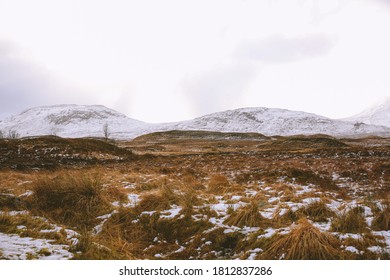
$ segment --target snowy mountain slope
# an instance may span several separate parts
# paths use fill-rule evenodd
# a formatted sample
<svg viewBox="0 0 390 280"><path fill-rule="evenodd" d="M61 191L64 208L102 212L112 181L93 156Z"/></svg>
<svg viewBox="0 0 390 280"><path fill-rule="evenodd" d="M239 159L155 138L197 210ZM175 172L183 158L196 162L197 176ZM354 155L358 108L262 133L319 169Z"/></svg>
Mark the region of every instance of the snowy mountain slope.
<svg viewBox="0 0 390 280"><path fill-rule="evenodd" d="M139 136L136 132L140 133L150 125L143 122L129 118L127 116L116 111L99 105L90 106L74 105L57 105L55 106L46 106L29 109L17 115L0 122L0 129L5 135L11 130L15 131L23 137L41 135L57 135L63 137L104 137L103 126L107 123L110 137L117 138L125 138Z"/></svg>
<svg viewBox="0 0 390 280"><path fill-rule="evenodd" d="M257 108L245 108L220 112L208 115L191 120L173 123L151 124L132 119L125 115L103 106L59 105L33 108L0 122L0 129L5 134L11 130L17 131L21 137L43 135L57 135L63 137L104 137L103 126L107 124L111 139L132 139L138 136L148 133L175 130L200 130L222 132L251 132L260 133L268 136L273 135L280 135L284 136L302 134L326 134L334 136L362 136L367 135L390 136L390 127L378 126L359 123L335 120L309 113L282 109L274 109L261 107Z"/></svg>
<svg viewBox="0 0 390 280"><path fill-rule="evenodd" d="M390 127L390 98L387 98L385 101L370 108L354 116L347 118L343 120L354 122L362 122L368 124L376 125L380 125Z"/></svg>
<svg viewBox="0 0 390 280"><path fill-rule="evenodd" d="M260 108L245 108L221 112L208 115L188 121L181 122L174 125L174 129L181 130L211 130L223 132L257 132L266 135L282 135L313 134L326 134L334 136L358 136L370 134L381 135L390 135L390 129L385 127L360 124L331 119L321 116L304 112L258 107Z"/></svg>

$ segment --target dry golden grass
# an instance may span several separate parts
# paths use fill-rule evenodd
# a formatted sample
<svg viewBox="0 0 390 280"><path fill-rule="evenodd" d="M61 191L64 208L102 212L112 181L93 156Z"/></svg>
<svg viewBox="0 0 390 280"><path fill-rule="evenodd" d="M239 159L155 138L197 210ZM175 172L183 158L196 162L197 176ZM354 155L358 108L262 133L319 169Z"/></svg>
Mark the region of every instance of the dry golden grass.
<svg viewBox="0 0 390 280"><path fill-rule="evenodd" d="M35 211L44 216L51 218L57 222L62 223L79 228L89 227L93 225L96 217L110 211L111 207L108 195L104 191L102 184L98 177L80 173L70 173L52 178L42 178L35 182L33 189L33 194L29 199L32 211Z"/></svg>
<svg viewBox="0 0 390 280"><path fill-rule="evenodd" d="M238 227L242 227L246 226L251 227L259 227L263 225L267 220L261 215L259 211L260 211L259 202L255 200L252 200L250 204L246 206L240 208L235 211L232 211L232 212L229 217L225 220L225 224Z"/></svg>
<svg viewBox="0 0 390 280"><path fill-rule="evenodd" d="M335 232L348 233L363 233L369 231L368 226L363 215L364 210L360 207L356 207L346 211L345 211L332 220L331 230Z"/></svg>
<svg viewBox="0 0 390 280"><path fill-rule="evenodd" d="M179 205L182 207L181 214L183 214L187 217L189 217L194 214L195 210L194 211L194 206L201 204L201 199L200 199L195 191L189 188L185 188L183 195L182 193L178 198Z"/></svg>
<svg viewBox="0 0 390 280"><path fill-rule="evenodd" d="M309 204L302 209L298 211L311 220L315 222L327 222L329 218L335 217L335 213L327 206L323 200L319 200L321 201L316 201Z"/></svg>
<svg viewBox="0 0 390 280"><path fill-rule="evenodd" d="M207 187L208 192L215 194L223 194L229 190L230 184L226 176L225 176L221 174L215 174L210 177L208 184L208 189Z"/></svg>
<svg viewBox="0 0 390 280"><path fill-rule="evenodd" d="M381 255L369 252L368 246L384 246L383 239L369 237L368 227L361 218L342 216L337 218L326 206L326 198L335 199L341 198L344 206L349 207L351 201L360 201L361 197L369 193L374 205L390 193L389 189L380 185L388 174L388 146L369 148L362 145L357 148L329 149L325 147L317 150L304 146L274 146L271 139L262 142L250 141L173 141L160 144L121 142L115 143L135 150L142 155L123 162L113 160L108 154L103 161L87 161L82 164L58 165L57 169L49 169L43 158L36 169L28 169L28 163L19 162L27 169L12 170L0 162L0 193L18 196L36 187L37 182L47 181L42 200L38 201L35 193L32 197L21 196L18 200L31 202L31 206L21 207L31 210L31 215L41 215L61 226L71 227L81 234L79 246L72 249L78 259L154 259L156 254L161 254L163 259L225 259L249 257L253 249L260 248L271 254L267 258L279 258L284 254L291 258L349 258L358 259L385 258ZM357 241L342 239L342 248L333 245L332 241L301 221L288 236L275 235L270 238L259 238L269 226L276 230L289 226L302 218L322 222L333 220L333 227L346 232L359 232L363 239ZM48 225L27 217L0 217L0 227L7 231L25 236L48 238L63 242L64 235L60 233L39 233ZM210 204L220 204L222 199L225 204L235 204L238 200L249 205L238 209L228 208L226 224L240 227L250 226L261 228L250 237L237 231L225 233L226 228L209 222L211 217L221 219L220 213L210 208ZM68 181L67 177L91 177L87 174L98 174L101 182L97 191L77 191L81 184L69 192L55 186L52 194L52 185L62 185L61 180ZM372 230L388 230L389 222L388 209L376 209L370 206L374 214ZM322 191L321 203L313 203L296 211L289 210L281 216L279 211L300 205L303 198L318 197L318 191ZM92 227L101 222L96 216L111 213L114 208L119 211L106 221L101 232L95 236L90 234ZM137 194L141 199L136 206L127 208L127 194ZM180 205L182 211L173 218L161 218L169 211L164 211ZM280 208L271 220L261 216L260 210L274 211L270 209ZM0 207L4 210L19 210L8 200L2 202L0 196ZM283 237L290 247L277 251L276 242ZM365 253L355 254L346 251L345 246L352 246ZM98 155L86 149L81 152L80 157ZM280 198L261 205L262 198ZM314 185L312 192L301 191L309 184ZM329 246L337 251L339 257L329 254ZM291 236L292 232L301 238L302 242ZM119 207L111 205L115 201L122 202ZM344 184L343 188L335 188L335 184ZM26 225L25 229L19 230L18 225ZM52 196L56 202L49 204ZM315 252L310 252L309 248L313 247ZM269 251L272 245L274 251Z"/></svg>
<svg viewBox="0 0 390 280"><path fill-rule="evenodd" d="M375 230L390 230L390 203L389 201L385 201L383 205L383 209L380 210L376 213L372 222L372 228Z"/></svg>
<svg viewBox="0 0 390 280"><path fill-rule="evenodd" d="M134 209L129 209L121 208L118 212L111 217L105 224L101 233L98 237L99 243L114 250L116 258L125 258L125 253L139 259L154 259L155 253L167 254L175 248L178 249L177 242L183 244L212 226L209 222L202 220L196 221L187 216L181 217L176 217L171 219L161 218L159 213L150 214L143 214L138 212ZM178 254L176 258L181 258ZM159 241L156 241L156 236Z"/></svg>
<svg viewBox="0 0 390 280"><path fill-rule="evenodd" d="M13 217L6 213L0 213L0 232L3 232L8 233L14 231L16 227L15 228L15 223Z"/></svg>
<svg viewBox="0 0 390 280"><path fill-rule="evenodd" d="M343 257L340 248L339 240L327 233L322 232L305 219L301 219L296 227L293 228L291 232L285 235L281 235L268 245L268 246L259 257L262 259L275 259L298 260L327 260L342 259Z"/></svg>
<svg viewBox="0 0 390 280"><path fill-rule="evenodd" d="M367 249L368 247L375 246L384 246L384 244L380 242L380 241L377 236L376 236L371 233L364 233L359 236L359 238L347 238L342 240L342 247L345 248L349 246L356 248L359 253L358 254L346 251L347 255L346 258L349 259L377 259L382 257L383 256L378 256L378 254L374 253Z"/></svg>
<svg viewBox="0 0 390 280"><path fill-rule="evenodd" d="M106 235L104 239L92 236L91 236L89 232L82 232L79 238L79 242L77 244L73 249L76 253L74 259L81 260L95 260L124 259L131 260L136 258L129 251L130 244L121 238L117 238L113 235Z"/></svg>
<svg viewBox="0 0 390 280"><path fill-rule="evenodd" d="M170 209L172 204L178 204L179 200L178 196L171 185L166 182L159 186L159 189L152 192L146 194L142 196L140 201L136 207L140 212L147 211L161 211Z"/></svg>
<svg viewBox="0 0 390 280"><path fill-rule="evenodd" d="M184 188L188 189L197 190L204 190L205 188L205 187L195 176L191 174L186 174L188 175L184 175L182 179L182 182L184 186Z"/></svg>
<svg viewBox="0 0 390 280"><path fill-rule="evenodd" d="M23 200L16 196L12 194L1 194L0 192L0 210L21 210L26 208L27 206L25 202Z"/></svg>
<svg viewBox="0 0 390 280"><path fill-rule="evenodd" d="M38 175L32 172L20 172L9 170L0 170L0 193L13 193L11 194L19 195L24 193L30 188L32 181L36 179Z"/></svg>

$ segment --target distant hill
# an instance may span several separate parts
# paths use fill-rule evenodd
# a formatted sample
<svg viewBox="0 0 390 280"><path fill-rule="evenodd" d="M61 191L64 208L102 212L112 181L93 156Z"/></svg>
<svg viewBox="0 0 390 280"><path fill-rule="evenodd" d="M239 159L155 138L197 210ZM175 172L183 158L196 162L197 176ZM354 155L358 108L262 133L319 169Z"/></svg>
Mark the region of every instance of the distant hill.
<svg viewBox="0 0 390 280"><path fill-rule="evenodd" d="M390 135L390 129L386 127L376 126L364 124L357 124L345 121L335 120L321 116L304 112L260 107L258 108L245 108L220 112L208 115L192 120L177 123L172 125L172 128L180 130L202 130L226 132L254 132L261 133L268 136L273 135L280 135L284 136L304 134L302 135L325 134L335 136L345 136L380 135Z"/></svg>
<svg viewBox="0 0 390 280"><path fill-rule="evenodd" d="M107 125L109 137L115 139L133 139L138 136L154 132L174 131L182 130L191 131L186 134L181 133L175 136L194 138L198 137L225 138L244 137L233 133L258 133L267 136L279 135L283 136L324 134L339 137L359 137L371 135L378 136L390 136L390 127L368 124L368 121L336 120L313 114L304 112L262 107L254 108L244 108L219 112L185 121L171 123L151 124L130 118L123 114L103 106L97 105L88 106L84 105L57 105L40 107L29 109L19 114L0 121L0 131L6 136L11 132L15 132L22 137L49 135L53 135L70 138L95 137L101 138L105 136L103 127ZM390 120L387 118L388 106L377 108L373 114L371 120L381 120L385 125ZM166 134L159 134L159 137L172 137L173 132ZM246 134L245 137L262 137L264 136ZM210 132L222 132L231 134L219 134ZM208 131L198 134L193 131Z"/></svg>
<svg viewBox="0 0 390 280"><path fill-rule="evenodd" d="M24 111L18 115L9 118L0 123L0 129L5 135L11 130L15 131L23 137L29 136L50 135L54 135L64 137L76 138L85 137L104 137L103 125L107 124L109 136L113 138L126 138L138 136L134 132L140 133L149 125L143 122L129 118L125 115L104 106L96 105L89 106L77 105L57 105L51 106L35 107Z"/></svg>
<svg viewBox="0 0 390 280"><path fill-rule="evenodd" d="M158 142L174 140L250 140L248 141L254 140L258 141L265 140L270 138L258 133L249 133L219 132L211 131L189 130L188 131L182 130L174 130L170 131L156 132L152 133L143 135L136 138L132 141L147 141L151 142L155 141Z"/></svg>
<svg viewBox="0 0 390 280"><path fill-rule="evenodd" d="M354 122L362 122L368 124L385 126L390 127L390 98L389 98L383 102L372 107L354 116L345 119L343 120Z"/></svg>

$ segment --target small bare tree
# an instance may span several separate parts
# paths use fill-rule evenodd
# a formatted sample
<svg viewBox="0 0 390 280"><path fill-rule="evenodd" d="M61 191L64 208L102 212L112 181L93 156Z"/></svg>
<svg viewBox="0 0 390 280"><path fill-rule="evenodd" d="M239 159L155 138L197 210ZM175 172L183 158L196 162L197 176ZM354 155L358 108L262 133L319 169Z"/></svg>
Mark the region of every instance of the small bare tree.
<svg viewBox="0 0 390 280"><path fill-rule="evenodd" d="M11 128L8 132L8 138L11 139L16 139L20 137L20 134L15 130L11 130Z"/></svg>
<svg viewBox="0 0 390 280"><path fill-rule="evenodd" d="M0 139L3 139L4 137L4 135L2 131L0 129Z"/></svg>
<svg viewBox="0 0 390 280"><path fill-rule="evenodd" d="M107 141L110 135L109 128L108 124L106 122L103 126L103 129L104 137L106 140Z"/></svg>

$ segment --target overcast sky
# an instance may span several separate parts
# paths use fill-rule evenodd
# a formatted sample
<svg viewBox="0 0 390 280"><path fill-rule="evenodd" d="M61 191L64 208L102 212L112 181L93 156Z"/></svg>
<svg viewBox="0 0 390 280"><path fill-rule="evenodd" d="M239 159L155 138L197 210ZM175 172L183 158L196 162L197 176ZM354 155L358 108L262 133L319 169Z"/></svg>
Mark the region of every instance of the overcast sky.
<svg viewBox="0 0 390 280"><path fill-rule="evenodd" d="M243 107L271 107L306 111L334 118L346 117L357 113L390 95L390 0L192 0L84 0L33 0L0 0L0 117L18 113L29 107L67 103L80 104L101 104L126 114L130 117L150 122L179 121L218 111Z"/></svg>

